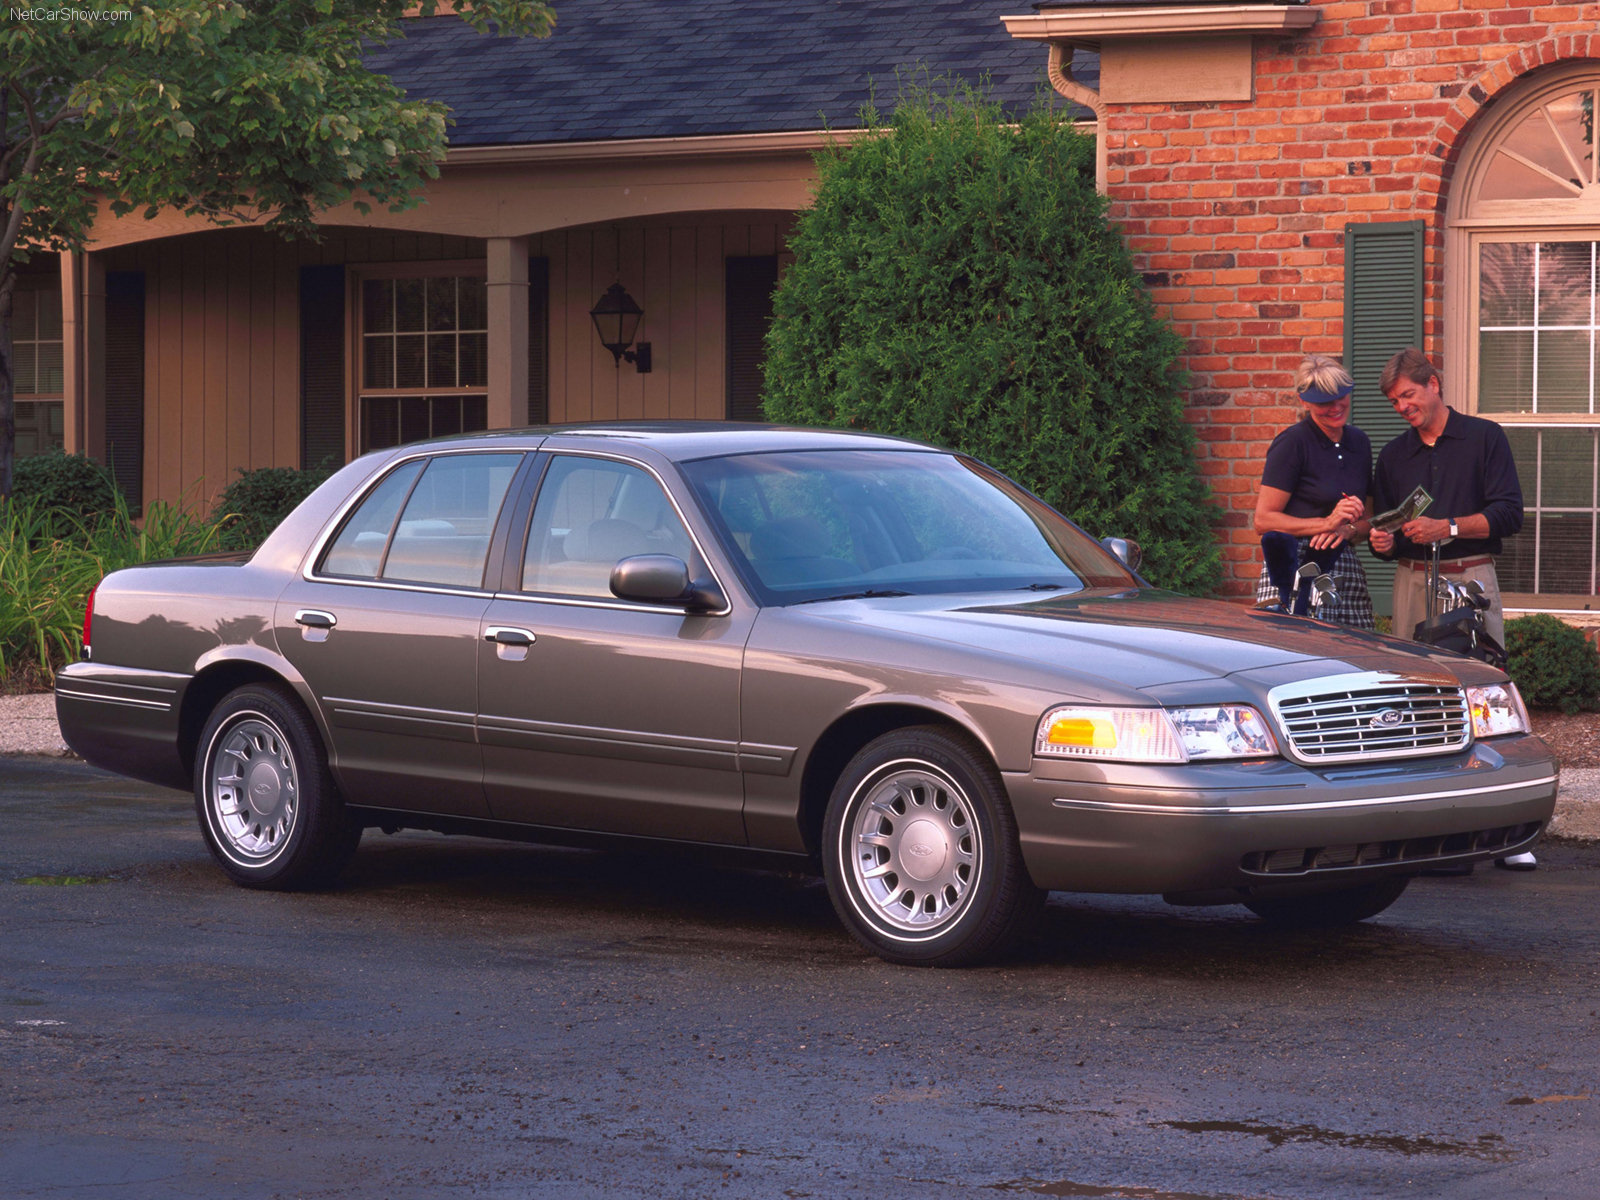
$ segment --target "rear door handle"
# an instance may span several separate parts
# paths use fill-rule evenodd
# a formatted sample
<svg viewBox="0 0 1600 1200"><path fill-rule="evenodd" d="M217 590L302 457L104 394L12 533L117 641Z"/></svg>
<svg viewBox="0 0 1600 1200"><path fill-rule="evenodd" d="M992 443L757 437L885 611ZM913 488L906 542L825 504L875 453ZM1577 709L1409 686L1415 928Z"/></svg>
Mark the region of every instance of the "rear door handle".
<svg viewBox="0 0 1600 1200"><path fill-rule="evenodd" d="M300 625L304 627L327 630L337 626L337 619L334 614L321 610L304 609L296 611L293 619Z"/></svg>
<svg viewBox="0 0 1600 1200"><path fill-rule="evenodd" d="M524 647L531 646L536 640L534 633L528 630L516 627L498 626L490 626L485 630L484 640L502 645Z"/></svg>

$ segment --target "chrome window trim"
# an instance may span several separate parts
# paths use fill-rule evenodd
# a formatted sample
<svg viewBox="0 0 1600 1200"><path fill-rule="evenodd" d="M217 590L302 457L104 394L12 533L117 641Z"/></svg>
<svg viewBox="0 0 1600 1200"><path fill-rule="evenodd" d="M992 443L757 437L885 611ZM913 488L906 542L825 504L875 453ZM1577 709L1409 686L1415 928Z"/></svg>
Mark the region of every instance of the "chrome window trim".
<svg viewBox="0 0 1600 1200"><path fill-rule="evenodd" d="M419 593L497 599L688 616L729 616L733 610L733 594L722 581L699 536L659 472L652 465L623 455L584 449L548 449L546 440L532 447L516 448L475 446L436 450L421 450L395 458L341 505L324 527L303 561L300 577L303 581ZM509 592L493 588L468 588L321 574L313 569L352 511L392 472L415 460L463 454L505 454L509 453L578 456L613 461L645 470L656 480L727 602L720 610L691 614L679 607L528 592ZM525 543L514 552L525 555Z"/></svg>
<svg viewBox="0 0 1600 1200"><path fill-rule="evenodd" d="M393 472L414 461L466 454L513 454L525 456L539 452L539 445L531 447L485 447L481 446L418 450L395 458L339 506L313 542L311 550L303 557L300 578L305 581L361 586L378 586L400 590L462 595L490 595L493 588L466 588L326 574L316 571L313 566L322 560L331 541L335 538L350 514Z"/></svg>
<svg viewBox="0 0 1600 1200"><path fill-rule="evenodd" d="M728 616L733 611L732 594L720 578L711 556L706 553L704 546L670 488L652 464L617 453L585 449L554 448L541 450L553 459L560 457L583 457L615 462L643 470L655 479L680 521L717 587L728 600L720 610L689 614L686 610L666 604L660 605L646 605L618 600L611 601L538 592L496 593L497 598L524 599L548 603L564 603L606 608L622 608L634 611L669 612L684 616ZM541 478L539 490L535 494L523 545L518 552L525 557L527 536L531 535L533 517L546 481Z"/></svg>

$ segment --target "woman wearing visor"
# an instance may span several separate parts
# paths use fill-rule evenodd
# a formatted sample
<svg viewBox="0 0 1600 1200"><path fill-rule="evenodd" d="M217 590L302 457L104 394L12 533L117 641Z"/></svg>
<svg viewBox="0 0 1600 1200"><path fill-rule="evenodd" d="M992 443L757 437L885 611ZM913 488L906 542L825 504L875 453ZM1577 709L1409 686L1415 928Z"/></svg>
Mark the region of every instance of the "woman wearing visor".
<svg viewBox="0 0 1600 1200"><path fill-rule="evenodd" d="M1371 444L1365 432L1347 423L1354 383L1342 364L1325 355L1309 355L1296 371L1295 388L1304 411L1299 422L1279 433L1269 447L1254 515L1254 529L1261 534L1288 534L1297 540L1299 565L1313 560L1332 577L1337 594L1317 614L1324 619L1367 630L1374 629L1373 609L1364 573L1352 543L1368 535L1373 477ZM1258 581L1257 603L1279 602L1280 592L1265 564Z"/></svg>

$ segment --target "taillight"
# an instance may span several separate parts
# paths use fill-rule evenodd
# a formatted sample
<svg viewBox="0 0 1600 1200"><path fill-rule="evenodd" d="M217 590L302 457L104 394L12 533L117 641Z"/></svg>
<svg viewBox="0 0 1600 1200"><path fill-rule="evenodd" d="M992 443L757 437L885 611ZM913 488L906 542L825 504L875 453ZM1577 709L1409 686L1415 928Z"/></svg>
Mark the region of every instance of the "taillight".
<svg viewBox="0 0 1600 1200"><path fill-rule="evenodd" d="M98 587L98 584L90 590L87 597L82 629L82 636L83 658L86 660L90 658L91 632L94 604L94 597Z"/></svg>

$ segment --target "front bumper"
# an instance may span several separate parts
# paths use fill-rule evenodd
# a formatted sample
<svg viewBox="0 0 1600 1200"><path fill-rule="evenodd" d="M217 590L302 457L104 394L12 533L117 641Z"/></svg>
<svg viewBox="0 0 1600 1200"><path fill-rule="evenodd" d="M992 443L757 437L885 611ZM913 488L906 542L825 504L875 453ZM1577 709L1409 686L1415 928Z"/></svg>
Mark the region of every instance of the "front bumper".
<svg viewBox="0 0 1600 1200"><path fill-rule="evenodd" d="M1554 812L1558 767L1545 744L1530 734L1481 741L1454 755L1319 768L1303 767L1285 760L1158 766L1036 759L1032 772L1007 774L1005 781L1020 829L1023 856L1034 882L1042 888L1067 891L1168 894L1174 899L1199 902L1358 883L1385 875L1411 874L1440 863L1470 862L1518 852L1533 844Z"/></svg>

